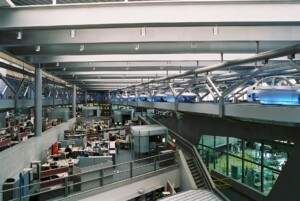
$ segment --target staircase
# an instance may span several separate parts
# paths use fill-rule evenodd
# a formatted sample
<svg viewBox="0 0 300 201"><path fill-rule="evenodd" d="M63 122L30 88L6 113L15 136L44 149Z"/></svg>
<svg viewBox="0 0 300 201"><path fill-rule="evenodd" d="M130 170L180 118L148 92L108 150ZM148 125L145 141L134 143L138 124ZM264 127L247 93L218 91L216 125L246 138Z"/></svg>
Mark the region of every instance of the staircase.
<svg viewBox="0 0 300 201"><path fill-rule="evenodd" d="M207 189L206 185L201 174L196 165L193 158L190 158L186 160L187 163L191 173L193 177L195 182L198 189Z"/></svg>

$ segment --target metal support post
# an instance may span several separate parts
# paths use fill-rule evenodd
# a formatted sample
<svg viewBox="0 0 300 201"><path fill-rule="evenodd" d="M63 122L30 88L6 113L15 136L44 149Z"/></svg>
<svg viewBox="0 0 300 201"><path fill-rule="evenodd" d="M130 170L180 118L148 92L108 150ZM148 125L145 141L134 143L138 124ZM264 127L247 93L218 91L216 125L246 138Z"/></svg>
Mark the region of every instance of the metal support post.
<svg viewBox="0 0 300 201"><path fill-rule="evenodd" d="M157 169L156 164L156 156L154 156L154 171L158 170Z"/></svg>
<svg viewBox="0 0 300 201"><path fill-rule="evenodd" d="M205 94L200 97L199 95L200 99L199 97L199 102L202 102L204 98L210 94L210 92L206 92Z"/></svg>
<svg viewBox="0 0 300 201"><path fill-rule="evenodd" d="M214 145L214 149L213 160L213 169L216 169L216 154L217 156L216 149L216 136L214 136L214 143L213 141Z"/></svg>
<svg viewBox="0 0 300 201"><path fill-rule="evenodd" d="M76 86L77 85L73 84L73 95L72 106L72 110L73 118L76 118Z"/></svg>
<svg viewBox="0 0 300 201"><path fill-rule="evenodd" d="M35 119L34 117L35 125L34 124L35 131L35 135L37 136L41 136L42 132L42 70L40 66L39 64L39 66L35 68Z"/></svg>
<svg viewBox="0 0 300 201"><path fill-rule="evenodd" d="M209 77L206 77L206 79L209 84L213 89L216 93L218 97L222 96L222 95L219 91L215 85Z"/></svg>
<svg viewBox="0 0 300 201"><path fill-rule="evenodd" d="M67 197L69 193L68 188L68 177L65 177L65 183L64 181L65 191L65 197Z"/></svg>
<svg viewBox="0 0 300 201"><path fill-rule="evenodd" d="M223 117L224 115L224 98L225 97L221 96L219 98L219 117Z"/></svg>
<svg viewBox="0 0 300 201"><path fill-rule="evenodd" d="M226 159L226 174L228 177L229 173L229 151L230 153L229 146L229 137L226 137L227 150Z"/></svg>
<svg viewBox="0 0 300 201"><path fill-rule="evenodd" d="M245 159L244 161L245 157L245 149L244 151L245 147L245 143L244 139L242 139L242 143L241 147L242 151L242 183L246 182L245 181L245 177L244 179L245 175L245 166L244 168L245 164Z"/></svg>
<svg viewBox="0 0 300 201"><path fill-rule="evenodd" d="M85 89L84 96L84 101L86 102L84 102L86 106L87 104L87 91Z"/></svg>
<svg viewBox="0 0 300 201"><path fill-rule="evenodd" d="M179 111L178 110L178 97L175 97L174 108L175 112Z"/></svg>
<svg viewBox="0 0 300 201"><path fill-rule="evenodd" d="M264 146L265 144L263 139L261 142L261 173L260 175L261 179L260 177L261 181L261 189L260 189L263 194L264 190Z"/></svg>
<svg viewBox="0 0 300 201"><path fill-rule="evenodd" d="M225 91L224 91L222 95L224 96L222 97L225 97L230 93L240 86L246 83L255 77L262 72L263 72L264 68L263 67L255 70L254 71L250 76L249 76L243 80L235 84L229 88Z"/></svg>
<svg viewBox="0 0 300 201"><path fill-rule="evenodd" d="M100 177L100 187L103 186L103 169L100 169L99 175Z"/></svg>
<svg viewBox="0 0 300 201"><path fill-rule="evenodd" d="M130 162L130 178L134 177L133 176L133 162Z"/></svg>

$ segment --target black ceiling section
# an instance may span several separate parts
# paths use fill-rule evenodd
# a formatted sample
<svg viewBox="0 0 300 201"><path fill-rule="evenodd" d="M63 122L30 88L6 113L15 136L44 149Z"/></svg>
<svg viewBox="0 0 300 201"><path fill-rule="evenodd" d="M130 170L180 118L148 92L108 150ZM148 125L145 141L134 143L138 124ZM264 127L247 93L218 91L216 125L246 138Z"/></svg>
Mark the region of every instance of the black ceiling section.
<svg viewBox="0 0 300 201"><path fill-rule="evenodd" d="M17 6L22 6L37 5L45 5L54 3L51 1L53 0L12 0L13 3Z"/></svg>

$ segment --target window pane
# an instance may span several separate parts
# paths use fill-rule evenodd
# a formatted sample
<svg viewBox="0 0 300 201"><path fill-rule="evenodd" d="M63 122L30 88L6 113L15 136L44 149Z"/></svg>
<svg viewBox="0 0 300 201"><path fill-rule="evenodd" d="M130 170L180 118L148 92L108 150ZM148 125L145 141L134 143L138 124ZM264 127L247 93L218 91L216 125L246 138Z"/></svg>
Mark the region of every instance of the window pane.
<svg viewBox="0 0 300 201"><path fill-rule="evenodd" d="M265 194L269 194L269 193L273 187L279 175L279 172L271 170L272 169L265 168L263 169L264 173L263 175L264 179L264 192Z"/></svg>
<svg viewBox="0 0 300 201"><path fill-rule="evenodd" d="M226 155L225 153L216 151L215 154L215 158L216 156L215 160L216 166L215 170L220 173L224 175L226 175Z"/></svg>
<svg viewBox="0 0 300 201"><path fill-rule="evenodd" d="M241 148L242 140L237 138L234 138L230 137L229 140L229 144L230 152L232 155L236 155L237 156L242 157L242 152Z"/></svg>
<svg viewBox="0 0 300 201"><path fill-rule="evenodd" d="M227 137L216 136L216 147L215 147L217 151L223 152L227 152Z"/></svg>
<svg viewBox="0 0 300 201"><path fill-rule="evenodd" d="M229 156L229 174L231 177L232 178L236 180L241 181L242 173L242 160L235 157Z"/></svg>
<svg viewBox="0 0 300 201"><path fill-rule="evenodd" d="M204 145L209 147L214 148L214 136L203 135L201 138L201 142L200 143Z"/></svg>
<svg viewBox="0 0 300 201"><path fill-rule="evenodd" d="M244 159L252 161L260 164L261 162L261 143L260 143L257 141L245 140Z"/></svg>
<svg viewBox="0 0 300 201"><path fill-rule="evenodd" d="M255 189L260 191L261 185L261 179L260 181L261 175L261 166L255 164L250 162L245 161L245 174L244 172L245 177L244 182L245 180L245 184Z"/></svg>

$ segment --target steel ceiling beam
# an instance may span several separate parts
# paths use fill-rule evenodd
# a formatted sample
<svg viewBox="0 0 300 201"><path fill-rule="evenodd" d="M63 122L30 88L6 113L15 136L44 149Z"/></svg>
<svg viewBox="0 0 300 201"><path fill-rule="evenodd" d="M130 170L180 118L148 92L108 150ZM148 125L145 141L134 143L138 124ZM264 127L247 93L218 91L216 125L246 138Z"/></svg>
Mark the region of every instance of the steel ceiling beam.
<svg viewBox="0 0 300 201"><path fill-rule="evenodd" d="M212 34L212 26L197 26L189 27L185 26L179 27L146 27L147 35L144 37L139 36L141 27L133 28L108 28L104 29L88 28L76 29L76 37L72 38L70 36L70 29L58 29L22 30L22 34L25 36L20 40L16 40L16 30L10 31L2 31L0 37L0 46L5 47L10 47L31 46L35 44L44 45L77 45L77 50L79 50L79 44L85 44L88 50L91 44L104 46L105 47L107 43L112 46L118 43L160 43L164 42L173 43L179 43L188 42L188 46L192 49L197 49L211 46L211 48L224 46L228 42L236 44L231 48L251 48L252 52L255 52L255 43L252 41L266 41L264 43L278 41L300 41L300 35L299 37L300 27L298 26L280 26L227 26L219 27L221 34L217 36ZM262 52L267 50L261 49ZM177 41L180 37L180 42Z"/></svg>
<svg viewBox="0 0 300 201"><path fill-rule="evenodd" d="M38 55L32 56L30 62L33 63L37 63L44 64L42 63L71 62L117 62L121 61L126 62L142 62L146 61L163 62L169 62L165 65L171 65L173 61L192 61L196 62L196 61L200 62L200 66L202 61L206 62L209 61L220 62L220 53L210 54L205 54L183 53L178 54L122 54L100 55L68 55L52 56L48 56ZM243 57L250 57L256 54L224 54L224 61L229 61ZM300 59L296 56L295 60ZM288 60L285 57L284 60Z"/></svg>
<svg viewBox="0 0 300 201"><path fill-rule="evenodd" d="M217 21L217 25L236 25L240 24L247 25L263 24L294 23L299 24L300 14L300 5L295 2L292 4L281 2L273 3L272 5L253 2L237 3L232 2L223 4L219 2L206 2L202 3L198 1L192 1L188 3L184 2L172 2L128 3L124 7L119 4L92 5L70 6L55 6L39 7L39 9L32 7L8 9L1 9L0 16L0 26L2 30L25 29L34 29L60 27L71 27L69 28L90 27L133 26L137 27L141 26L157 24L164 26L171 24L215 25ZM136 37L140 37L138 32ZM255 15L252 14L255 10ZM216 16L216 10L218 13ZM189 15L186 13L192 13Z"/></svg>
<svg viewBox="0 0 300 201"><path fill-rule="evenodd" d="M57 69L65 67L67 69L71 68L74 69L78 70L86 68L91 68L95 67L99 69L103 69L106 70L106 67L107 68L111 70L119 70L119 68L123 69L124 68L128 68L134 70L145 67L150 68L158 68L162 67L174 69L179 67L180 66L184 69L188 67L193 67L197 66L197 62L195 61L147 61L137 62L133 61L127 62L117 61L115 62L91 62L93 63L87 62L75 62L77 63L70 62L58 63L59 66L57 66L57 62L55 63L46 63L42 65L43 69ZM202 62L205 66L213 64L213 61L207 61L207 63Z"/></svg>

